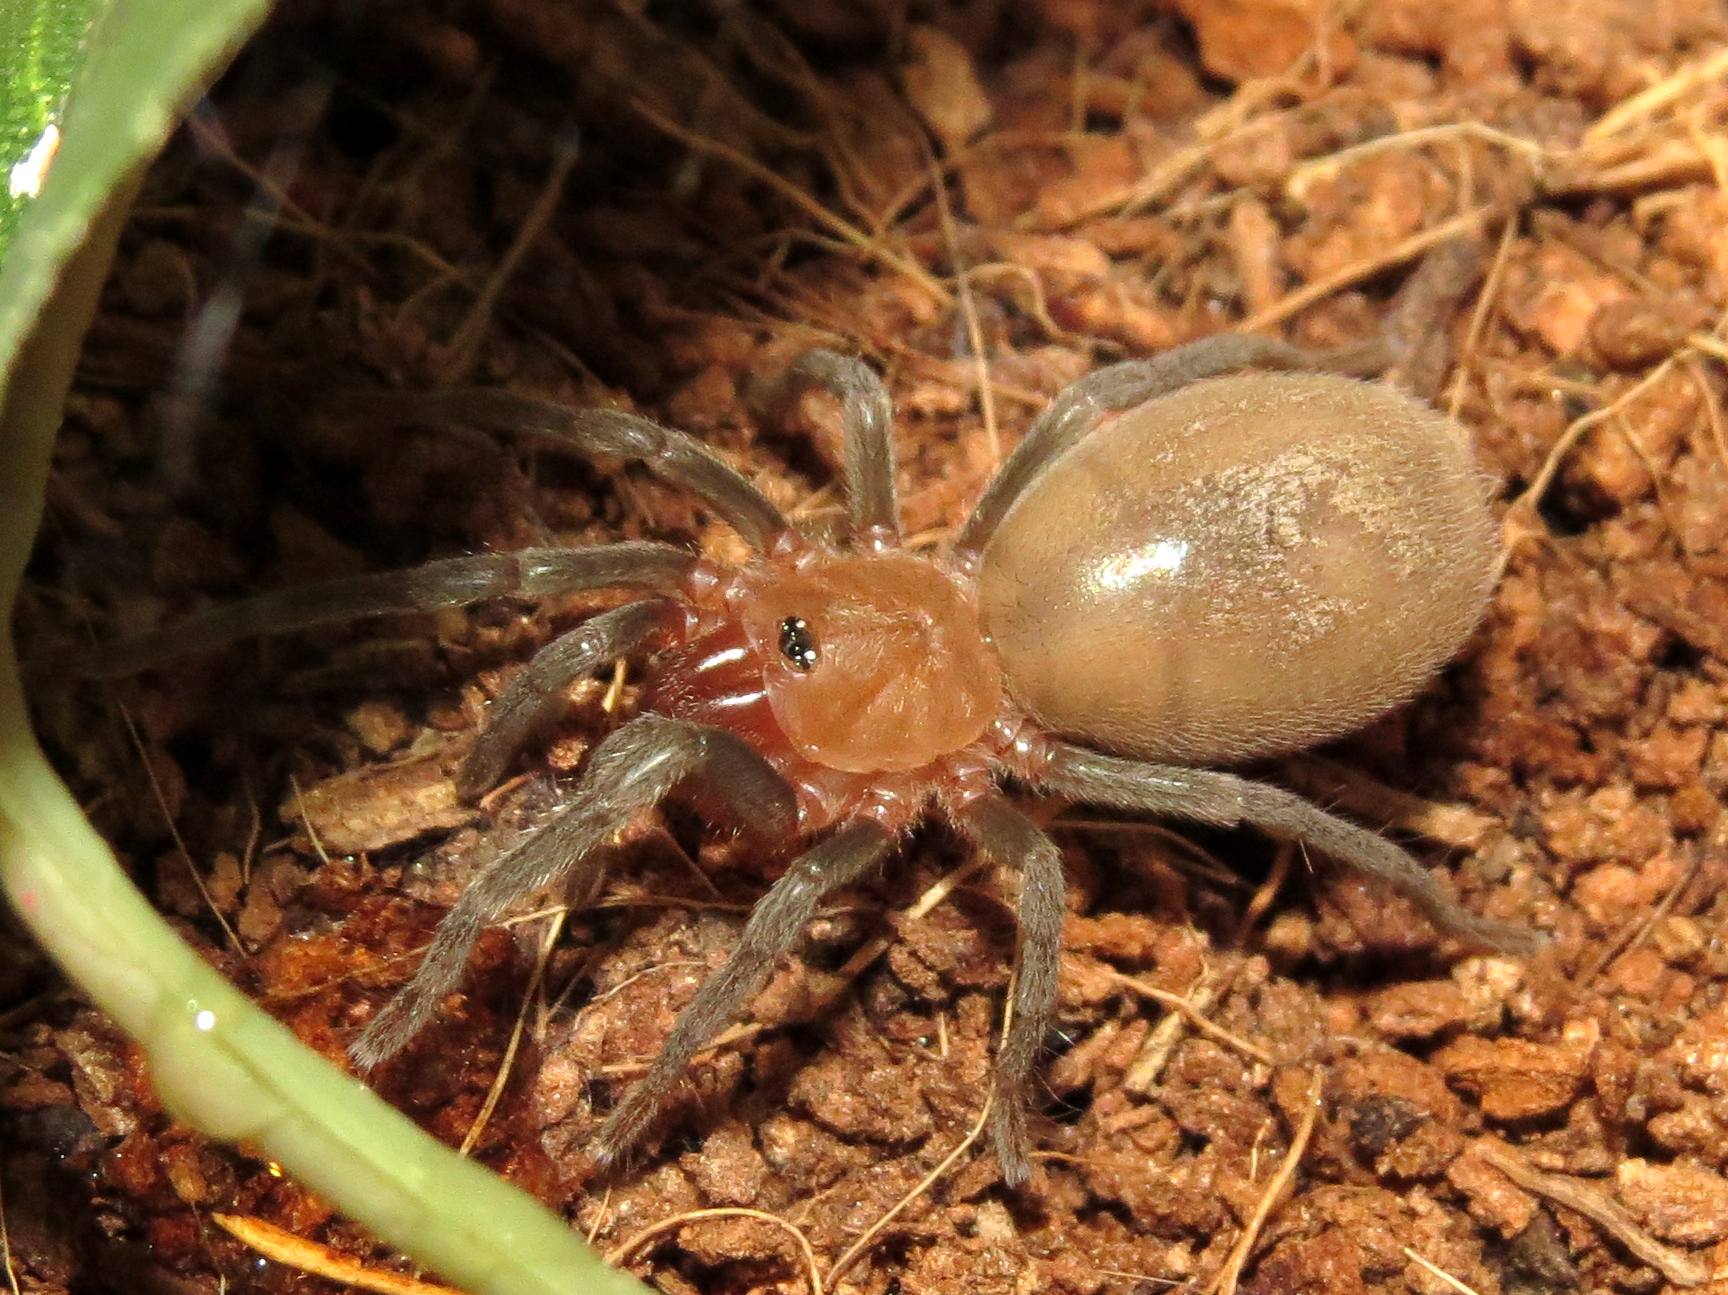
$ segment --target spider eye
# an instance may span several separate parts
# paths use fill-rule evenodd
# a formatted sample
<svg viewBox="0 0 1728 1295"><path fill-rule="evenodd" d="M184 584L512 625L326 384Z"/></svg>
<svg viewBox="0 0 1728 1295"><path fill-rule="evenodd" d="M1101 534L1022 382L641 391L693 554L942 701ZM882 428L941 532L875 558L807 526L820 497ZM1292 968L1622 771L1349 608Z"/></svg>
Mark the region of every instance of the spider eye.
<svg viewBox="0 0 1728 1295"><path fill-rule="evenodd" d="M799 617L788 617L781 621L779 628L779 649L783 657L797 670L807 672L815 667L819 659L819 653L814 636L805 620Z"/></svg>

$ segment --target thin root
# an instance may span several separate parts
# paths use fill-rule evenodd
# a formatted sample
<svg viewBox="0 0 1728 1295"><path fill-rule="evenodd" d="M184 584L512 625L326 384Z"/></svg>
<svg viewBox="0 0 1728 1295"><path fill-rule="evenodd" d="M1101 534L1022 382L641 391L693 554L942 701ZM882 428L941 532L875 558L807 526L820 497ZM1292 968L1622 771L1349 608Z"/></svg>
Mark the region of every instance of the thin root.
<svg viewBox="0 0 1728 1295"><path fill-rule="evenodd" d="M608 1252L605 1259L609 1265L618 1266L648 1242L666 1233L677 1230L689 1223L720 1218L747 1218L772 1225L789 1233L795 1241L804 1263L812 1295L823 1295L824 1289L813 1250L807 1237L799 1228L779 1216L763 1211L741 1207L719 1207L685 1212L669 1217L638 1232Z"/></svg>

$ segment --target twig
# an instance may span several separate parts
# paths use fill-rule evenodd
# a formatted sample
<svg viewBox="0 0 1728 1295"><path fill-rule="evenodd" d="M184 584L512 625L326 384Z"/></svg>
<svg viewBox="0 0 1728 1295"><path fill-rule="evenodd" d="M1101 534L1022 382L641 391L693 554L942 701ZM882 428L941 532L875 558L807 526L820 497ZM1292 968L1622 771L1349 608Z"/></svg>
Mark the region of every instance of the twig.
<svg viewBox="0 0 1728 1295"><path fill-rule="evenodd" d="M1183 996L1157 987L1141 979L1112 969L1107 978L1184 1015L1196 1029L1253 1059L1268 1065L1275 1065L1274 1058L1265 1050L1222 1028L1205 1016L1200 1008Z"/></svg>
<svg viewBox="0 0 1728 1295"><path fill-rule="evenodd" d="M1520 1187L1565 1206L1595 1222L1627 1248L1636 1257L1660 1272L1665 1279L1678 1286L1699 1286L1711 1277L1708 1263L1660 1243L1634 1221L1627 1211L1600 1189L1577 1178L1537 1170L1510 1147L1481 1138L1471 1150L1499 1170Z"/></svg>
<svg viewBox="0 0 1728 1295"><path fill-rule="evenodd" d="M1243 321L1235 331L1246 333L1261 331L1283 321L1341 289L1374 276L1391 267L1406 262L1451 239L1475 230L1493 214L1493 207L1483 206L1464 213L1436 227L1413 234L1380 253L1345 266L1325 277L1307 284Z"/></svg>
<svg viewBox="0 0 1728 1295"><path fill-rule="evenodd" d="M856 1262L868 1246L894 1218L944 1174L980 1137L987 1122L993 1105L995 1094L992 1088L987 1094L978 1118L965 1136L923 1179L895 1205L883 1214L840 1256L828 1270L828 1282L833 1283Z"/></svg>
<svg viewBox="0 0 1728 1295"><path fill-rule="evenodd" d="M1206 1295L1235 1295L1242 1270L1257 1241L1261 1229L1293 1177L1314 1131L1321 1108L1324 1072L1317 1069L1311 1080L1306 1109L1284 1162L1269 1181L1240 1237L1219 1273L1206 1288Z"/></svg>
<svg viewBox="0 0 1728 1295"><path fill-rule="evenodd" d="M465 1134L459 1148L459 1153L465 1156L471 1153L495 1110L509 1079L525 1028L528 1011L544 980L544 975L552 950L564 928L568 910L560 908L555 913L545 932L529 982L523 993L520 1007L507 1045L496 1074L481 1108Z"/></svg>

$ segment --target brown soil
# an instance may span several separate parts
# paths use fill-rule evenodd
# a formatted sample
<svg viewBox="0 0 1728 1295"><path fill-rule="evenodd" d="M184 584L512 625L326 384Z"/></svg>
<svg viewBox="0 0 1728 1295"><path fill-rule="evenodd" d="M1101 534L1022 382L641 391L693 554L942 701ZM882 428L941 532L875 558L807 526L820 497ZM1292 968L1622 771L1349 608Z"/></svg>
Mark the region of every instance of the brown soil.
<svg viewBox="0 0 1728 1295"><path fill-rule="evenodd" d="M766 384L813 344L866 356L896 395L909 529L940 539L1047 396L1089 367L1232 328L1271 331L1312 347L1365 339L1421 252L1450 234L1479 233L1491 265L1481 294L1447 320L1458 362L1441 399L1472 429L1506 517L1506 574L1483 632L1422 700L1326 754L1266 773L1409 834L1470 905L1554 934L1533 964L1461 956L1387 894L1245 833L1186 842L1148 825L1058 819L1071 881L1059 1037L1042 1071L1036 1189L1009 1194L976 1146L925 1183L976 1122L1012 951L1011 923L987 874L917 916L897 918L964 858L942 833L915 836L887 873L826 914L729 1043L701 1059L665 1142L631 1173L597 1181L583 1146L735 934L776 864L677 809L618 852L600 897L577 905L537 974L546 918L489 934L451 1011L378 1078L384 1092L453 1144L475 1125L519 1017L526 1037L474 1152L609 1246L705 1206L767 1211L670 1226L627 1257L669 1292L805 1291L801 1233L822 1271L903 1198L912 1198L830 1289L911 1293L1213 1289L1250 1228L1240 1287L1257 1292L1654 1291L1728 1273L1728 446L1721 365L1728 294L1728 17L1709 0L1381 0L1348 17L1308 0L1078 0L892 8L837 0L652 8L486 0L465 6L287 4L151 172L90 340L57 458L48 529L19 615L45 740L133 872L193 944L333 1060L481 861L563 794L588 742L634 703L634 676L576 690L568 729L479 813L456 801L447 774L487 695L579 606L505 606L306 635L175 665L107 692L66 687L47 663L210 598L484 548L655 534L735 553L732 534L641 473L529 457L480 436L334 429L314 406L333 387L511 384L578 404L625 403L703 437L801 516L835 510L833 427L764 417ZM252 1215L345 1253L389 1262L367 1237L257 1160L193 1136L154 1103L134 1050L41 966L10 956L0 976L0 1154L12 1268L24 1291L319 1290L328 1284L258 1260L210 1222L211 1211ZM234 335L200 351L190 321L226 293L242 308ZM850 984L831 975L873 939L886 950Z"/></svg>

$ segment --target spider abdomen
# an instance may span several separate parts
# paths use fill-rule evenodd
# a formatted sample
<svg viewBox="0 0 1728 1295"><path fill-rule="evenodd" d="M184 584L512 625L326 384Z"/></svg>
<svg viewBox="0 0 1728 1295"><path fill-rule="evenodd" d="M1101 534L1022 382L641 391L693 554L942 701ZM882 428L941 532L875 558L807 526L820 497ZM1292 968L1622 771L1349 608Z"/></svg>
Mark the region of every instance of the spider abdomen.
<svg viewBox="0 0 1728 1295"><path fill-rule="evenodd" d="M1050 463L1018 500L982 555L978 575L981 619L1001 658L1010 694L1047 728L1137 758L1198 764L1244 759L1299 747L1348 731L1409 696L1457 650L1479 619L1495 575L1496 535L1462 431L1449 419L1389 387L1324 374L1264 372L1202 381L1124 413Z"/></svg>

